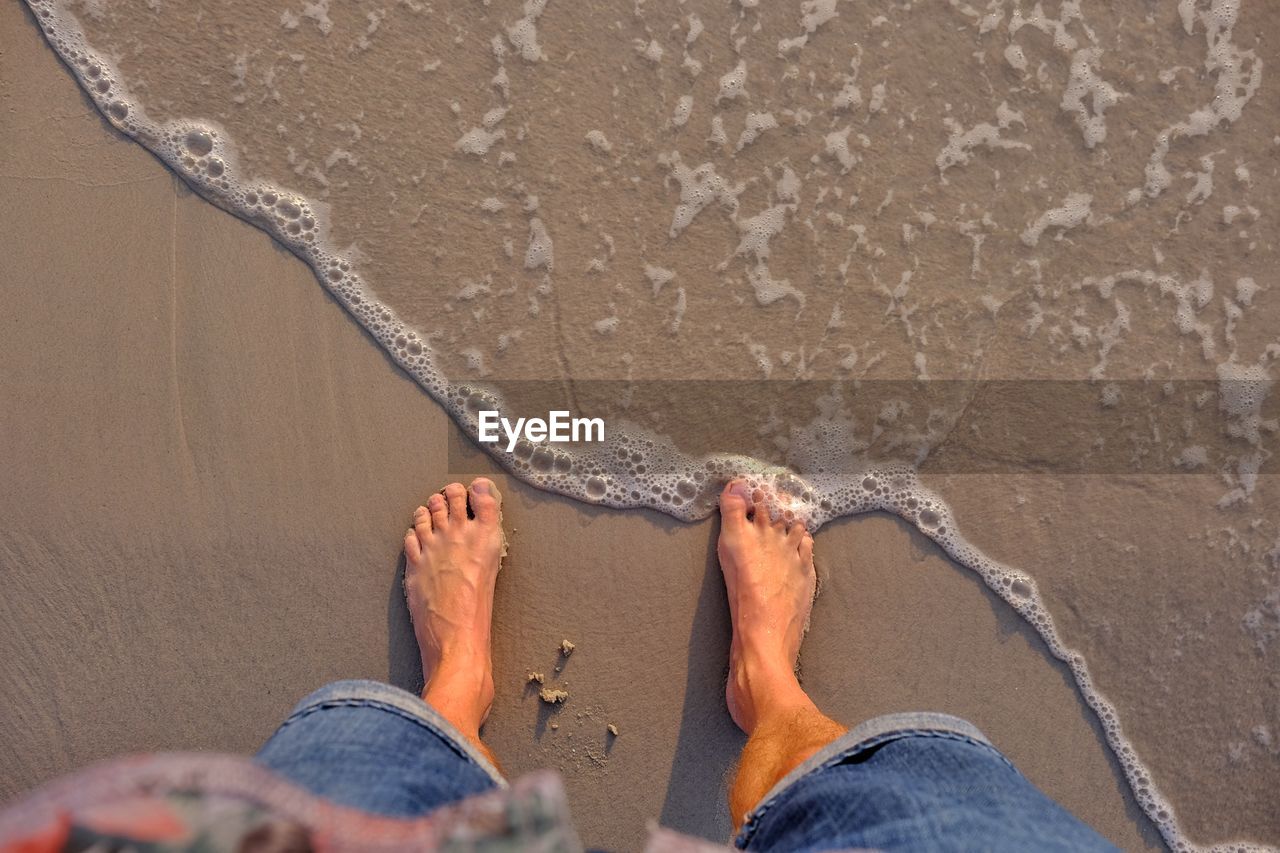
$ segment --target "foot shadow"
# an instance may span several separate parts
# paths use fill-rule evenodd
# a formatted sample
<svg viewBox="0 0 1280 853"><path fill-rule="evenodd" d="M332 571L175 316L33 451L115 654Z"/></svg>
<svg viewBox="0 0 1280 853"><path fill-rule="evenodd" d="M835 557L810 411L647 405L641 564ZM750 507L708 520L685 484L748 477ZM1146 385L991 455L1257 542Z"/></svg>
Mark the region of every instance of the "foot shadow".
<svg viewBox="0 0 1280 853"><path fill-rule="evenodd" d="M728 840L733 830L727 804L727 779L747 739L729 717L724 697L731 635L731 626L726 593L715 549L720 526L717 520L709 540L705 571L694 614L689 642L689 658L680 727L670 779L659 822L665 827L720 842Z"/></svg>
<svg viewBox="0 0 1280 853"><path fill-rule="evenodd" d="M420 653L404 596L405 557L402 553L397 562L397 567L389 595L387 611L388 683L420 696L424 686Z"/></svg>

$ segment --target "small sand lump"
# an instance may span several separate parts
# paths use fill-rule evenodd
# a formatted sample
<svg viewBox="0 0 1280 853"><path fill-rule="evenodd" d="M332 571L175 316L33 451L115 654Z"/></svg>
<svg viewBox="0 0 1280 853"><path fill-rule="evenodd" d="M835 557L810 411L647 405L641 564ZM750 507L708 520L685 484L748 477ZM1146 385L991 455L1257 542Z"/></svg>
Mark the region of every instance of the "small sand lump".
<svg viewBox="0 0 1280 853"><path fill-rule="evenodd" d="M566 689L550 687L543 687L539 692L539 696L542 701L549 704L564 703L570 695Z"/></svg>
<svg viewBox="0 0 1280 853"><path fill-rule="evenodd" d="M560 646L561 653L566 657L572 654L576 647L575 644L564 638Z"/></svg>
<svg viewBox="0 0 1280 853"><path fill-rule="evenodd" d="M545 684L545 677L543 673L539 672L529 672L527 678L527 682L531 683L535 682L539 684Z"/></svg>
<svg viewBox="0 0 1280 853"><path fill-rule="evenodd" d="M610 735L614 737L619 737L619 732L618 727L614 724L611 723L607 725L607 729Z"/></svg>

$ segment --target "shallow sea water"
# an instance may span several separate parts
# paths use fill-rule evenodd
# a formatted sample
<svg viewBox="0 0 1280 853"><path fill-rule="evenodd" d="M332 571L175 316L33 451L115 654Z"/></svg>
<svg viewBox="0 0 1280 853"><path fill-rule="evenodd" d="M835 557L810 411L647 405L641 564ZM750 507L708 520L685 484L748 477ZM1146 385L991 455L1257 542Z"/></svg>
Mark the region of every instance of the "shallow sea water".
<svg viewBox="0 0 1280 853"><path fill-rule="evenodd" d="M1263 2L883 2L639 2L603 7L551 2L70 2L27 0L51 42L111 123L158 155L209 200L263 227L299 255L377 342L473 435L478 408L525 416L558 407L607 420L603 445L522 446L494 455L517 476L548 489L616 507L650 506L687 520L707 516L726 477L746 474L813 526L856 511L888 510L917 526L1027 618L1071 669L1144 809L1172 847L1280 843L1273 791L1280 787L1280 519L1269 461L1277 427L1271 376L1280 351L1275 206L1280 184L1280 105L1270 79L1280 47L1280 14ZM1116 559L1167 546L1168 515L1194 534L1168 557L1206 566L1194 579L1212 590L1125 587L1095 568L1042 591L1030 555L981 548L996 512L1042 501L1045 479L1098 474L1112 493L1049 525L1058 541L1119 536ZM1145 654L1118 659L1106 641L1167 613L1203 647L1219 650L1203 678L1182 678L1163 634L1127 645ZM1162 702L1183 724L1128 734L1124 724Z"/></svg>

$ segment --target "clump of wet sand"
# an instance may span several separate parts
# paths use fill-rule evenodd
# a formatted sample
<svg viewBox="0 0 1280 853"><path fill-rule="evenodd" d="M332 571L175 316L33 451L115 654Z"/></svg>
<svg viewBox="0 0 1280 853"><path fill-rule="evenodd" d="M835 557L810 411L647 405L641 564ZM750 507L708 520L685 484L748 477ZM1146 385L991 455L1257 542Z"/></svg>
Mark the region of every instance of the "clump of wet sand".
<svg viewBox="0 0 1280 853"><path fill-rule="evenodd" d="M548 704L553 704L564 703L569 698L569 694L568 690L562 687L553 687L547 686L539 689L539 696L542 701Z"/></svg>

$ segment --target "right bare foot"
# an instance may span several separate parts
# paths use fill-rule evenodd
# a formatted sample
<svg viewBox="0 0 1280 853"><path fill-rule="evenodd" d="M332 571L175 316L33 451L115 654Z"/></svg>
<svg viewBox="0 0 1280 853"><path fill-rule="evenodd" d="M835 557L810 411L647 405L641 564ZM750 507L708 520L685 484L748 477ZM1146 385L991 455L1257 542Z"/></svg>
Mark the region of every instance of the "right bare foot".
<svg viewBox="0 0 1280 853"><path fill-rule="evenodd" d="M476 477L469 490L460 483L449 483L414 512L414 526L407 531L404 543L406 561L404 589L422 660L425 686L422 697L466 735L478 740L478 731L489 711L494 695L490 637L495 586L504 550L504 536L501 524L501 498L491 479Z"/></svg>
<svg viewBox="0 0 1280 853"><path fill-rule="evenodd" d="M727 590L733 631L726 699L732 719L745 732L751 735L760 720L776 712L813 707L796 679L795 668L816 590L816 574L813 561L813 539L801 522L785 523L782 519L772 520L767 509L741 479L729 482L719 500L722 522L717 551Z"/></svg>

